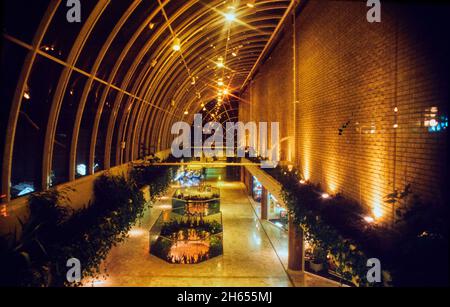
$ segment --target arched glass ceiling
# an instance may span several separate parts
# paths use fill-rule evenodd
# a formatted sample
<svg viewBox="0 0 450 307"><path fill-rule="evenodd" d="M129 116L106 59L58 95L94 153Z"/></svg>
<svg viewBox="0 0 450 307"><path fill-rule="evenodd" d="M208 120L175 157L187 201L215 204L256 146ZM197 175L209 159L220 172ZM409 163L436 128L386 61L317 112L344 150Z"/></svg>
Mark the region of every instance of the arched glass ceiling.
<svg viewBox="0 0 450 307"><path fill-rule="evenodd" d="M68 23L66 0L8 0L3 3L4 14L2 60L3 73L11 76L17 71L14 81L2 87L3 95L9 103L2 106L3 113L10 116L4 120L7 133L1 139L4 150L2 165L2 194L14 197L75 179L138 158L143 147L152 152L170 148L170 126L175 120L191 121L194 113L218 98L219 90L226 90L230 95L240 90L258 63L277 29L294 5L296 1L254 0L203 1L153 0L81 0L82 23ZM226 97L222 97L224 105L230 102Z"/></svg>

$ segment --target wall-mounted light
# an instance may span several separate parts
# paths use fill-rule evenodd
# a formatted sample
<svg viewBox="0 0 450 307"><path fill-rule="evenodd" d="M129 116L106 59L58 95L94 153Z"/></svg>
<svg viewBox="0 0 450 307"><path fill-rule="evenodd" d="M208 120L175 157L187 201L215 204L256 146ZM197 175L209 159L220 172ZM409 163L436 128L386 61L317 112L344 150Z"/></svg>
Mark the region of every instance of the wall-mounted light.
<svg viewBox="0 0 450 307"><path fill-rule="evenodd" d="M322 193L321 197L324 199L329 199L330 197L331 196L327 193Z"/></svg>
<svg viewBox="0 0 450 307"><path fill-rule="evenodd" d="M369 216L365 216L363 219L368 223L373 223L375 220L373 217Z"/></svg>

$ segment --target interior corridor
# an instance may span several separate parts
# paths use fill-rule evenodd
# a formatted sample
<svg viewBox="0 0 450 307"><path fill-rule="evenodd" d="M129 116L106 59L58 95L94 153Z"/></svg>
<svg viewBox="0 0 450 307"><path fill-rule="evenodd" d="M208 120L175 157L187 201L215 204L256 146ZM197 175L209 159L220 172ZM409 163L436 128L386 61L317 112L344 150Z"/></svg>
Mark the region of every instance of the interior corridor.
<svg viewBox="0 0 450 307"><path fill-rule="evenodd" d="M184 287L219 286L223 287L244 286L258 287L327 286L340 286L336 283L308 273L288 273L286 269L287 265L285 256L288 252L281 249L276 251L277 243L273 241L277 228L266 222L261 221L266 224L263 228L261 222L257 217L248 197L243 184L239 182L219 182L215 185L221 190L221 209L223 216L224 242L224 254L202 263L187 265L171 264L152 255L148 251L148 231L163 210L171 209L171 198L167 196L161 198L151 209L147 211L143 219L129 233L130 237L124 242L113 248L103 265L103 277L95 280L85 280L85 286L151 286L162 287L171 286ZM172 195L174 188L172 187L166 195Z"/></svg>

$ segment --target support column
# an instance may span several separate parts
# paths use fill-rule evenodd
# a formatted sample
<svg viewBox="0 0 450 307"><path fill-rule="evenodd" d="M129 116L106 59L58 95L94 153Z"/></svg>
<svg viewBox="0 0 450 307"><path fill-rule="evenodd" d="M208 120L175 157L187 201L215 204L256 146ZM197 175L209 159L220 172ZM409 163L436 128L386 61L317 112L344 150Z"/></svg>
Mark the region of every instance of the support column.
<svg viewBox="0 0 450 307"><path fill-rule="evenodd" d="M245 168L244 166L240 166L240 181L244 183L245 183Z"/></svg>
<svg viewBox="0 0 450 307"><path fill-rule="evenodd" d="M263 186L262 185L261 202L261 219L263 220L267 220L268 216L268 194L267 189Z"/></svg>
<svg viewBox="0 0 450 307"><path fill-rule="evenodd" d="M304 238L303 229L293 223L293 219L292 215L289 215L289 227L288 234L289 232L288 259L288 269L295 271L304 271L305 266L304 255Z"/></svg>
<svg viewBox="0 0 450 307"><path fill-rule="evenodd" d="M252 192L253 186L252 177L251 175L247 170L245 175L247 183L246 186L247 184L247 191L249 196L252 196Z"/></svg>

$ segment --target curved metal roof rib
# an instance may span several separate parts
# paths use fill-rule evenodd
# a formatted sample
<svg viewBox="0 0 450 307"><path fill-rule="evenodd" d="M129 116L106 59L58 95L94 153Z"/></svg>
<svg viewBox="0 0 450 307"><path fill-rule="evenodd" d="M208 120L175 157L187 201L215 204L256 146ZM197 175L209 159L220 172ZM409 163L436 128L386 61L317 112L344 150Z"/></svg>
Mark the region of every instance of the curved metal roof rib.
<svg viewBox="0 0 450 307"><path fill-rule="evenodd" d="M2 193L10 199L10 187L16 130L25 92L29 85L30 76L38 58L44 58L62 67L58 80L53 80L55 87L51 93L48 118L42 152L42 168L40 188L47 189L51 184L50 175L54 167L53 163L58 124L64 119L66 92L73 89L74 75L81 75L86 81L77 86L80 94L73 116L73 128L68 137L67 181L74 180L77 174L77 154L81 148L88 148L89 159L86 175L93 174L97 156L102 154L105 168L139 158L141 145L155 151L169 148L172 137L170 127L176 120L192 121L193 114L205 108L204 114L211 118L214 108L221 113L222 120L233 120L236 116L236 98L224 99L222 105L217 103L219 79L223 79L222 89L226 88L230 95L239 92L246 84L267 52L282 24L295 5L297 1L277 0L201 0L180 1L176 0L98 0L87 5L80 1L82 9L86 5L82 22L77 28L63 20L62 13L68 9L64 0L38 0L35 5L46 5L47 9L38 27L29 36L35 38L29 43L6 29L2 38L27 50L11 106L8 123L8 133L5 140L2 175ZM88 138L80 136L84 115L93 110L88 106L93 89L98 92L98 104L92 117L92 129ZM59 49L60 53L51 53L46 46L56 37L53 47ZM73 38L64 39L64 27L71 27ZM173 50L174 42L179 41L179 50ZM216 65L220 58L224 67ZM125 149L120 145L126 141Z"/></svg>

